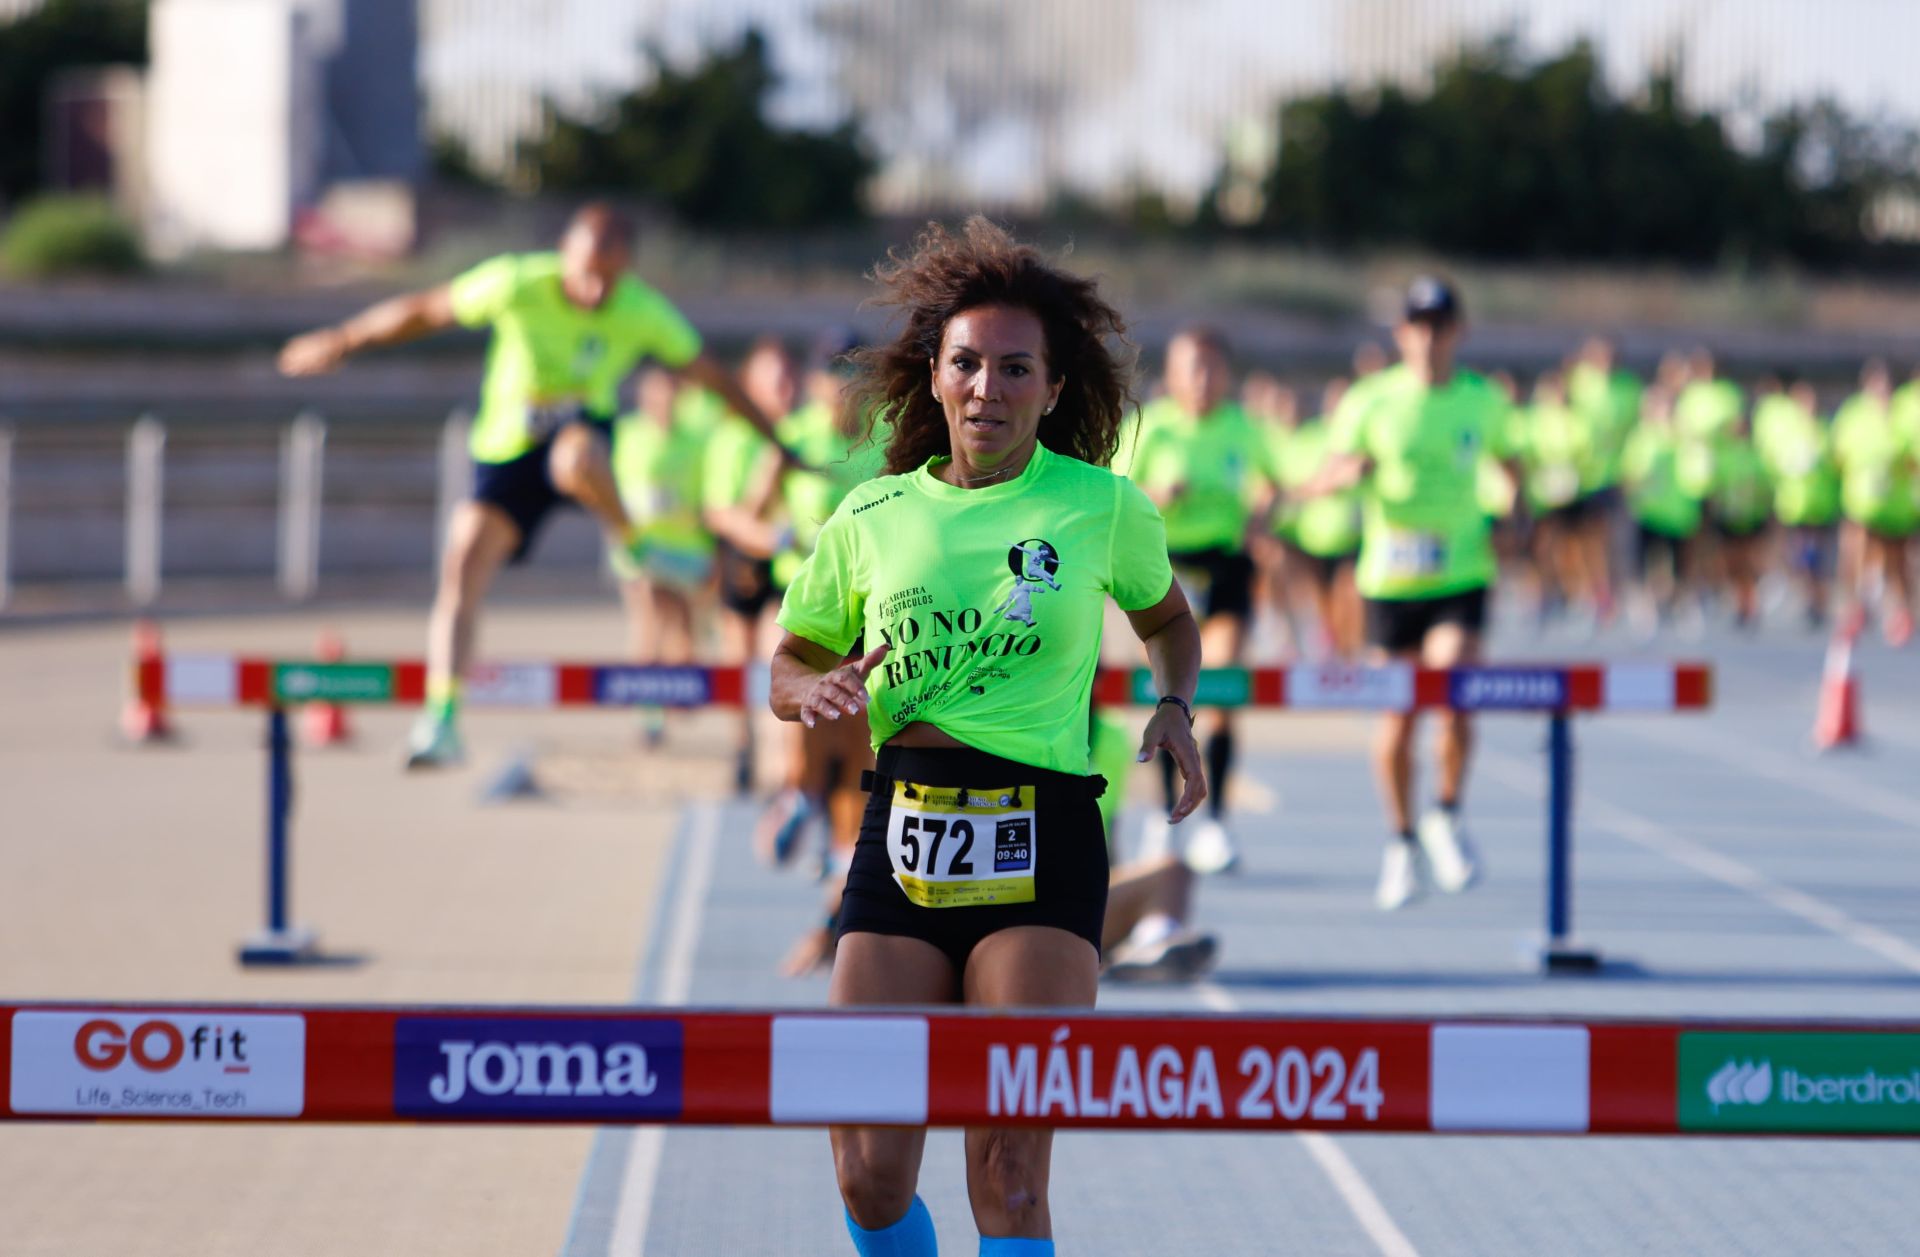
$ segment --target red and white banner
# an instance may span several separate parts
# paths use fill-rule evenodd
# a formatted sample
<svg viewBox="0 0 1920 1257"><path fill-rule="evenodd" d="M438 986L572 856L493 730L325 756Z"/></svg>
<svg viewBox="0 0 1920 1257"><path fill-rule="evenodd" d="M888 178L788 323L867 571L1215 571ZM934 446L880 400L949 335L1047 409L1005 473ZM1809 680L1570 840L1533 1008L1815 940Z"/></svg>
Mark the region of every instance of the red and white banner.
<svg viewBox="0 0 1920 1257"><path fill-rule="evenodd" d="M1508 1133L1920 1133L1920 1025L1516 1020L1394 1020L914 1011L711 1011L609 1008L324 1008L139 1006L72 1004L0 1005L0 1119L285 1120L344 1122L497 1121L562 1123L1016 1125L1095 1129L1292 1130Z"/></svg>

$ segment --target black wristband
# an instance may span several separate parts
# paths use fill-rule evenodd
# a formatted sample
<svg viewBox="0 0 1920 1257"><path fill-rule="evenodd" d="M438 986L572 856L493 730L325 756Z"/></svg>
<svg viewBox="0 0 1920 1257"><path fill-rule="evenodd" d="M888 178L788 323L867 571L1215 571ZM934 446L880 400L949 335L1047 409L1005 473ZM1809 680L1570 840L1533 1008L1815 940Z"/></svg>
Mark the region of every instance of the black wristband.
<svg viewBox="0 0 1920 1257"><path fill-rule="evenodd" d="M1178 706L1186 716L1190 729L1194 726L1194 714L1190 705L1185 699L1175 695L1167 695L1159 698L1156 704L1156 711L1160 705L1173 704Z"/></svg>

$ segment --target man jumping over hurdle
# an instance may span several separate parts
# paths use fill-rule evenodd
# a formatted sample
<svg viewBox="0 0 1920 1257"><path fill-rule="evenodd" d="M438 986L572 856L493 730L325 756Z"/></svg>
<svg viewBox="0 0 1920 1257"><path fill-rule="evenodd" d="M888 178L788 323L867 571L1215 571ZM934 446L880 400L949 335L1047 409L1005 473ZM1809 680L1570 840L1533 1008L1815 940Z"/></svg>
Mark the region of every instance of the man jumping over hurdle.
<svg viewBox="0 0 1920 1257"><path fill-rule="evenodd" d="M481 405L470 439L475 468L473 497L456 510L448 529L429 628L427 703L411 733L407 766L412 769L458 762L462 753L456 725L460 679L472 657L480 603L501 566L524 559L545 516L556 506L574 502L592 513L606 537L613 566L624 576L636 573L646 554L646 538L624 509L609 464L610 433L622 382L648 356L721 396L731 408L772 438L772 423L743 393L729 372L703 353L700 336L668 300L629 272L633 230L628 220L606 203L591 203L575 212L555 252L497 256L442 286L386 300L340 323L295 337L280 351L278 369L290 377L325 374L363 350L406 343L456 326L491 328Z"/></svg>

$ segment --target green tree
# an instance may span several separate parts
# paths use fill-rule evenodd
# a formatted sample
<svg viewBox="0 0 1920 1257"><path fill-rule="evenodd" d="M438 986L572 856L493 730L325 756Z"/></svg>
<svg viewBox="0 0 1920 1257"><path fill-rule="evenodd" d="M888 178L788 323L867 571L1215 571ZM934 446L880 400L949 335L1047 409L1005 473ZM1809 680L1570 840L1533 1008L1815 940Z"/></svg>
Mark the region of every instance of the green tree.
<svg viewBox="0 0 1920 1257"><path fill-rule="evenodd" d="M530 150L531 165L542 188L573 193L619 192L659 200L686 222L723 229L783 229L849 223L864 218L864 188L876 165L852 121L825 133L775 126L765 117L765 100L777 83L763 35L749 29L735 47L716 50L692 69L678 71L655 52L652 82L611 102L599 118L567 118L551 107L549 133Z"/></svg>
<svg viewBox="0 0 1920 1257"><path fill-rule="evenodd" d="M46 129L44 114L48 86L61 71L82 65L145 64L147 57L146 0L50 0L42 7L0 26L0 201L13 202L39 189L45 177L43 146Z"/></svg>
<svg viewBox="0 0 1920 1257"><path fill-rule="evenodd" d="M1327 246L1413 244L1465 255L1609 259L1838 261L1863 250L1862 215L1877 194L1910 176L1911 136L1858 123L1830 103L1785 113L1768 120L1757 149L1736 146L1720 116L1686 110L1674 75L1656 74L1639 100L1612 95L1593 47L1581 41L1556 57L1529 62L1511 37L1462 51L1441 64L1424 95L1389 86L1370 93L1339 91L1293 100L1280 109L1280 143L1258 229L1270 235Z"/></svg>

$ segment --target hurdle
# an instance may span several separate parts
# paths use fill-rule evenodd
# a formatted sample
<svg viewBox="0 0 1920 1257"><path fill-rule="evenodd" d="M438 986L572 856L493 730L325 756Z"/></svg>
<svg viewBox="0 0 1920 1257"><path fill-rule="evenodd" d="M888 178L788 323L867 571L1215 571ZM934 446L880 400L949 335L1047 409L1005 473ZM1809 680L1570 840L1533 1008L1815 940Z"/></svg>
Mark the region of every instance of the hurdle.
<svg viewBox="0 0 1920 1257"><path fill-rule="evenodd" d="M1573 929L1573 715L1607 712L1646 713L1702 711L1711 704L1711 668L1704 663L1477 666L1435 670L1402 663L1375 667L1324 665L1203 670L1196 697L1197 705L1309 712L1404 712L1442 710L1545 716L1547 724L1545 935L1537 960L1548 975L1598 973L1600 953L1576 941ZM240 953L242 964L297 963L316 958L314 935L288 925L289 829L293 787L291 742L285 736L285 709L305 703L417 704L425 700L425 665L418 661L283 660L222 654L165 655L153 650L135 658L132 677L135 700L160 714L176 706L264 708L268 714L267 923ZM462 678L463 703L470 709L513 708L739 707L751 700L745 668L561 662L481 663ZM1149 669L1101 669L1092 686L1093 701L1108 706L1152 705L1158 695Z"/></svg>
<svg viewBox="0 0 1920 1257"><path fill-rule="evenodd" d="M8 1077L0 1121L138 1120L782 1126L862 1125L1514 1135L1920 1136L1920 1023L1474 1018L1419 1020L985 1010L712 1010L568 1007L322 1007L27 1003L0 1005L0 1072Z"/></svg>

